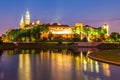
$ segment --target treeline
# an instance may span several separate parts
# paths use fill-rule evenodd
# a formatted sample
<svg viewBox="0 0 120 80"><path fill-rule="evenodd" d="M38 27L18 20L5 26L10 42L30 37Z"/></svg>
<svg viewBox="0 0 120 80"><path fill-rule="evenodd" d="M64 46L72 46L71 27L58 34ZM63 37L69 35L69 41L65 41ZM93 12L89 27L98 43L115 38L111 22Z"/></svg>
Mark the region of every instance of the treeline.
<svg viewBox="0 0 120 80"><path fill-rule="evenodd" d="M120 42L120 34L116 32L112 32L110 36L109 35L109 40L112 42Z"/></svg>
<svg viewBox="0 0 120 80"><path fill-rule="evenodd" d="M30 42L34 41L32 42L37 41L40 39L40 35L44 33L47 33L49 30L48 26L44 25L40 25L38 26L33 26L32 28L28 29L12 29L7 32L6 35L7 36L9 41L14 41L27 42L32 41Z"/></svg>

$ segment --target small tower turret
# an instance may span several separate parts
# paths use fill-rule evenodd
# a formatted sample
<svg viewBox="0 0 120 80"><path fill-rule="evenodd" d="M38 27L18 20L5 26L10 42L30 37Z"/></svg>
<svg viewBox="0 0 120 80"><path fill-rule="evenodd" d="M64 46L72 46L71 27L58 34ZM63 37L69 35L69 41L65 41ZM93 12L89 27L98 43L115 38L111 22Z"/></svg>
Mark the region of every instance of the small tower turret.
<svg viewBox="0 0 120 80"><path fill-rule="evenodd" d="M40 25L40 20L38 19L37 18L35 24L38 25Z"/></svg>
<svg viewBox="0 0 120 80"><path fill-rule="evenodd" d="M107 32L106 35L109 36L109 26L110 25L106 24L103 26L104 30L105 28Z"/></svg>
<svg viewBox="0 0 120 80"><path fill-rule="evenodd" d="M23 14L20 21L20 29L24 29L24 25L25 27L24 23L24 19Z"/></svg>

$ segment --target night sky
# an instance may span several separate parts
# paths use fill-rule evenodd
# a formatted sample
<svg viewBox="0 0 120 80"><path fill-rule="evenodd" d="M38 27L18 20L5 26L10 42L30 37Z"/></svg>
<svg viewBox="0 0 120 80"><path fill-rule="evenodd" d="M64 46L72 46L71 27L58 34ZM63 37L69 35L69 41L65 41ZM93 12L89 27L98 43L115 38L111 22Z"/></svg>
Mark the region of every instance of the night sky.
<svg viewBox="0 0 120 80"><path fill-rule="evenodd" d="M81 22L84 24L82 25L87 25L87 24L95 27L99 27L104 25L105 23L109 24L110 28L110 32L119 32L120 30L120 0L0 0L0 35L6 32L8 28L19 28L19 25L22 14L24 15L27 9L28 8L30 12L32 22L36 20L37 18L41 20L41 23L50 23L59 22L62 24L74 25L77 22Z"/></svg>

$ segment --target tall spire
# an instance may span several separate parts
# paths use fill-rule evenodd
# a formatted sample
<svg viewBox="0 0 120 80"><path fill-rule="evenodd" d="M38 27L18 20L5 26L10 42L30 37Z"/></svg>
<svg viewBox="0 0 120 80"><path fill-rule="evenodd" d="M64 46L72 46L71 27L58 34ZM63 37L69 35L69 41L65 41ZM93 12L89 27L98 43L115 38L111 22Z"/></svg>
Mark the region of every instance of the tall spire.
<svg viewBox="0 0 120 80"><path fill-rule="evenodd" d="M28 8L27 9L25 17L25 24L28 25L30 24L30 16Z"/></svg>
<svg viewBox="0 0 120 80"><path fill-rule="evenodd" d="M20 21L20 29L24 29L24 19L23 14Z"/></svg>

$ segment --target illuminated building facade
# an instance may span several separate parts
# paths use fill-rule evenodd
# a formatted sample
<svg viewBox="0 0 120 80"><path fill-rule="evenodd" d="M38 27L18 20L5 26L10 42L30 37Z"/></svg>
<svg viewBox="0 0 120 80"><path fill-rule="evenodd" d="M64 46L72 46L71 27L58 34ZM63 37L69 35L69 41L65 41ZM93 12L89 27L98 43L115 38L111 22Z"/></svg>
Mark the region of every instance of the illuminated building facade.
<svg viewBox="0 0 120 80"><path fill-rule="evenodd" d="M40 25L40 20L38 19L36 19L35 24L33 21L31 24L30 18L30 14L28 8L25 15L25 20L22 14L22 16L20 22L20 29L29 29L33 26Z"/></svg>
<svg viewBox="0 0 120 80"><path fill-rule="evenodd" d="M55 25L51 25L47 26L49 27L49 32L52 33L54 37L59 37L68 38L72 38L73 36L72 28L74 28L67 25L63 25L57 24Z"/></svg>
<svg viewBox="0 0 120 80"><path fill-rule="evenodd" d="M25 24L28 25L30 24L30 15L28 9L27 9L25 17Z"/></svg>
<svg viewBox="0 0 120 80"><path fill-rule="evenodd" d="M74 38L76 34L80 39L81 41L83 38L87 38L88 41L90 41L101 37L101 34L105 34L105 38L107 38L109 35L109 25L107 24L106 23L103 27L97 28L87 25L82 26L84 25L80 22L77 22L74 26L62 25L59 23L53 23L52 25L50 24L44 24L47 25L49 29L49 33L47 33L43 33L45 34L40 36L44 37L48 37L49 34L50 33L53 34L53 37L57 37L68 38ZM20 22L20 29L29 29L33 27L34 26L42 25L40 24L40 20L38 19L36 19L36 21L32 23L30 21L30 15L28 10L26 11L25 20L24 19L23 15Z"/></svg>

